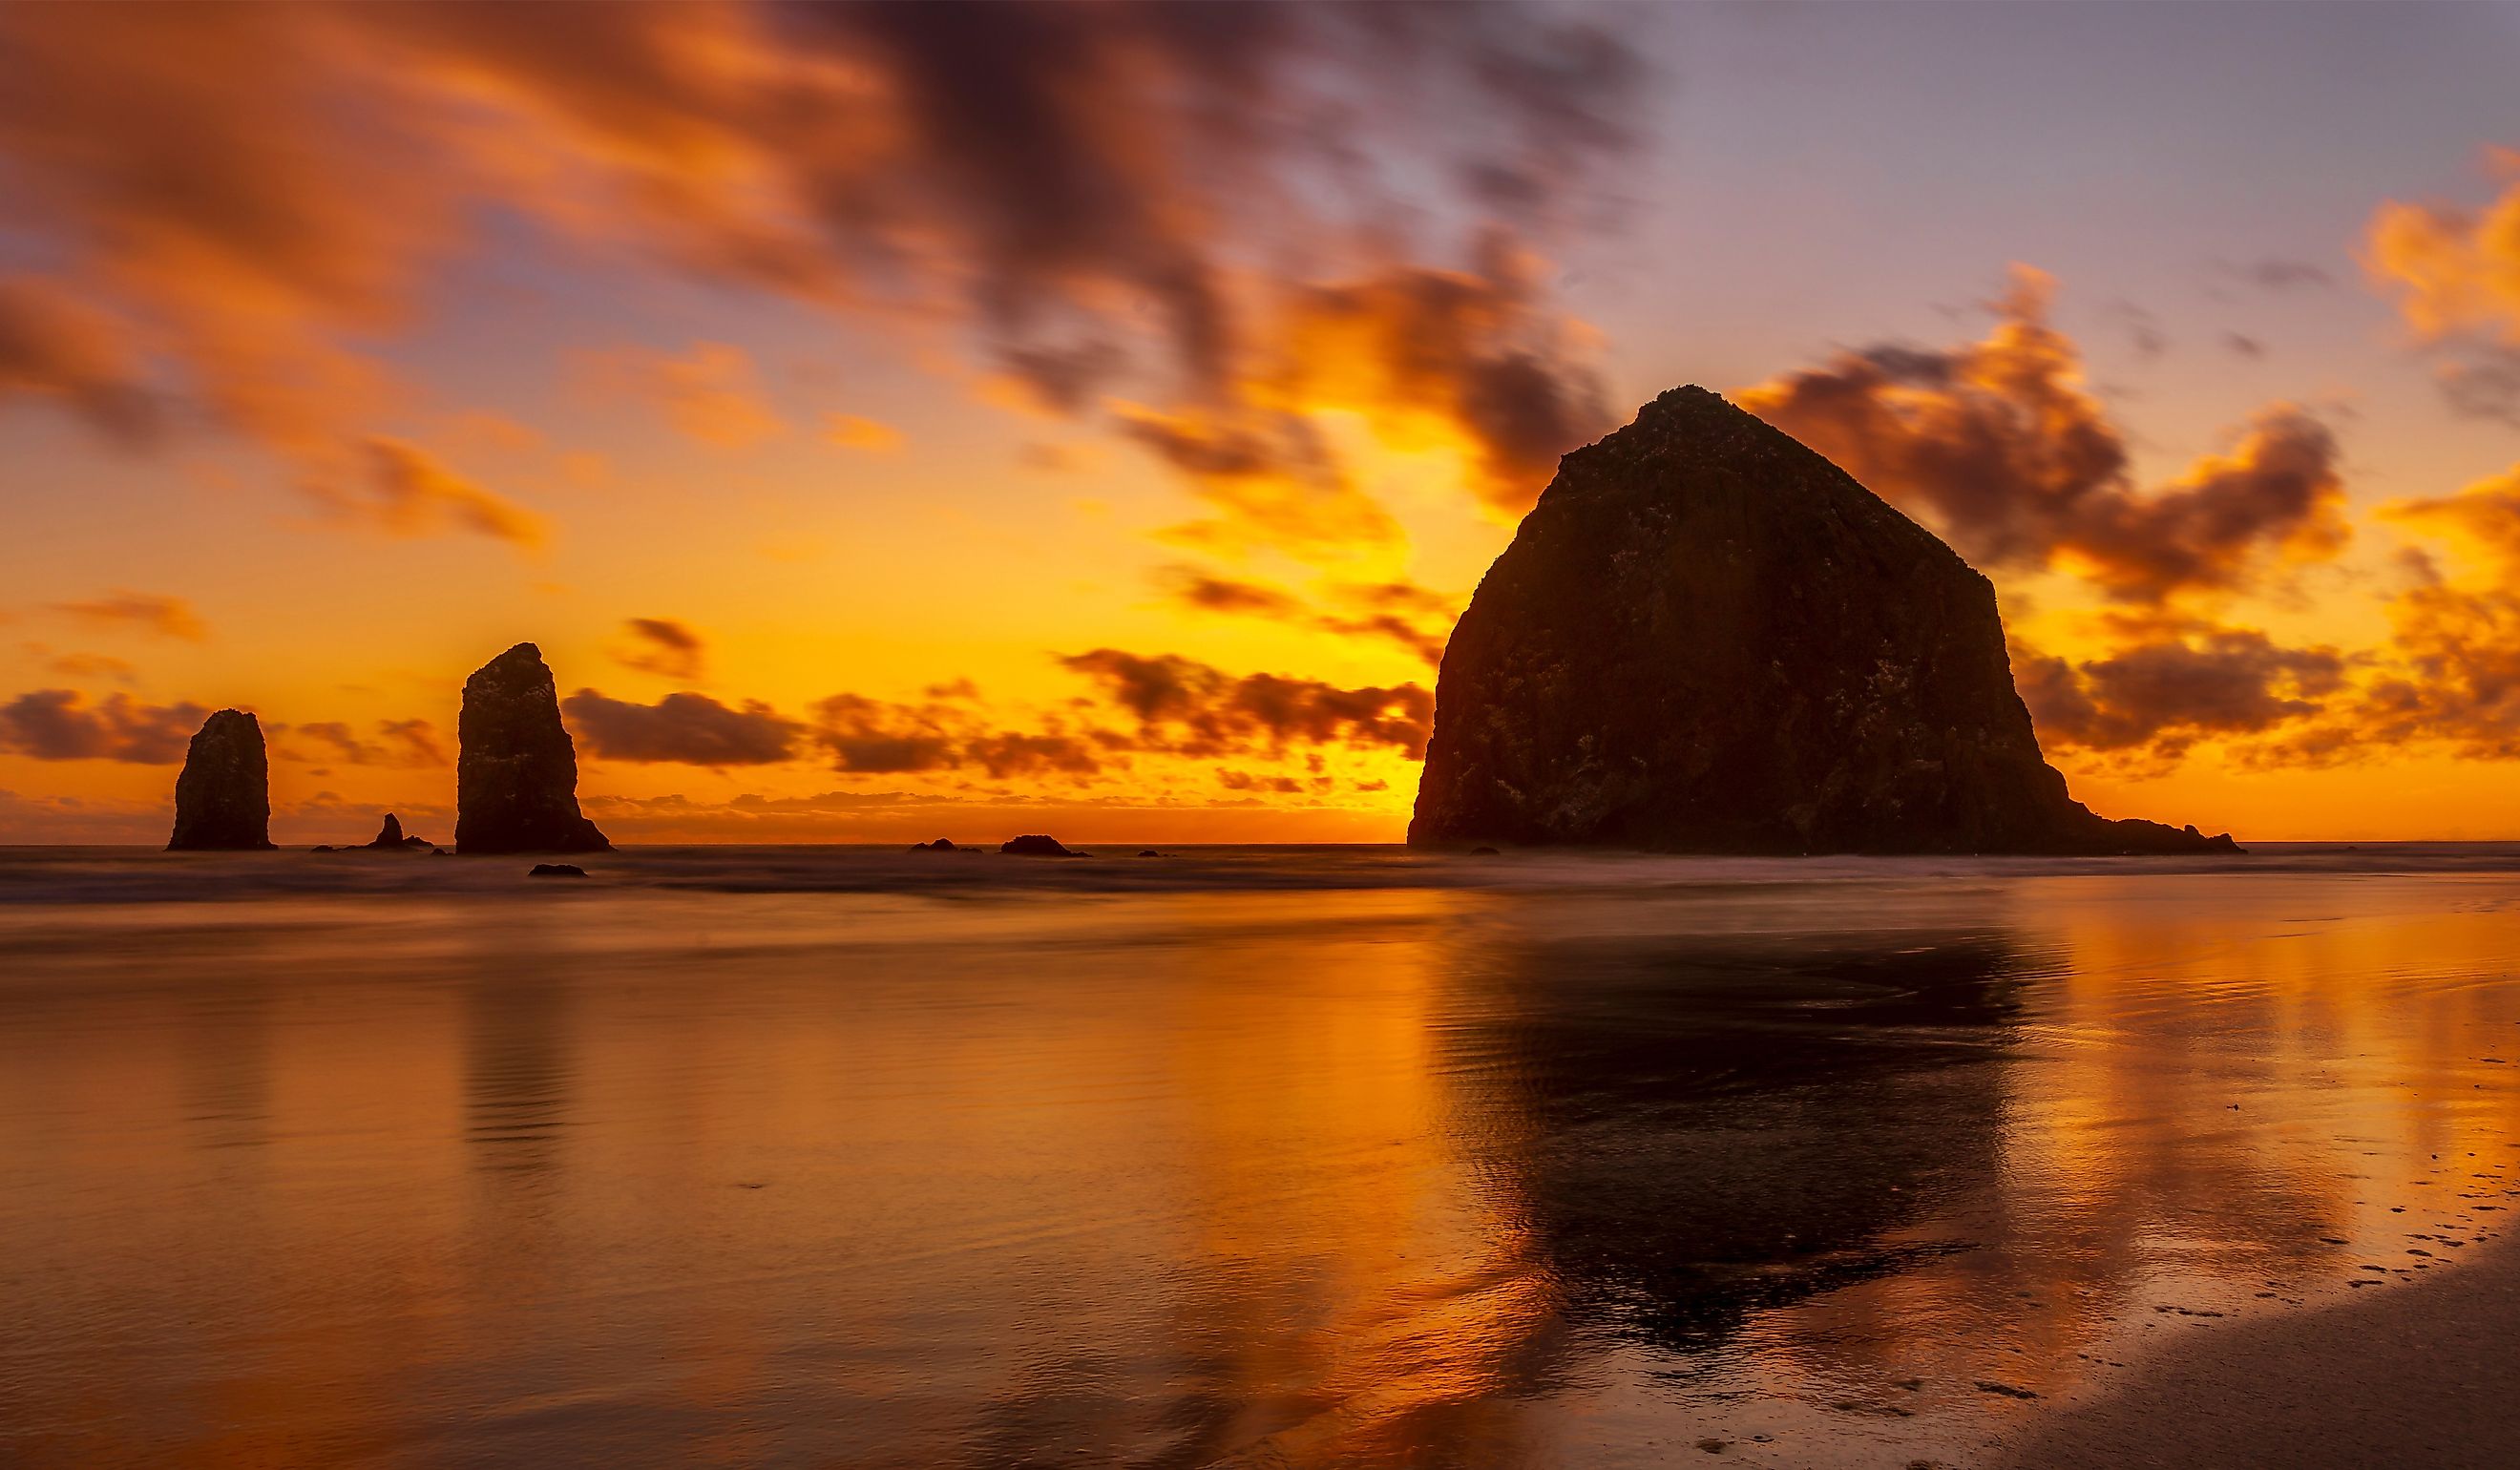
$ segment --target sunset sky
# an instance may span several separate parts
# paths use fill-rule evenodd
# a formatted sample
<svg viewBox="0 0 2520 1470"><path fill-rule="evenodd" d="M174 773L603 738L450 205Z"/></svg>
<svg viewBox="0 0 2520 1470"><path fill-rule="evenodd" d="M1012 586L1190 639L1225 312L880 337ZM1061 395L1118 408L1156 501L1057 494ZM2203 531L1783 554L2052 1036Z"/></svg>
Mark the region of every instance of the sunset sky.
<svg viewBox="0 0 2520 1470"><path fill-rule="evenodd" d="M162 841L183 743L211 708L251 708L271 737L275 838L364 841L388 808L423 836L451 836L455 708L467 673L528 639L557 670L589 815L620 841L992 840L1024 829L1089 841L1396 840L1407 823L1444 634L1556 461L1676 383L1713 386L1830 456L1994 577L2042 744L2092 807L2263 838L2520 837L2520 6L776 7L0 6L0 842Z"/></svg>

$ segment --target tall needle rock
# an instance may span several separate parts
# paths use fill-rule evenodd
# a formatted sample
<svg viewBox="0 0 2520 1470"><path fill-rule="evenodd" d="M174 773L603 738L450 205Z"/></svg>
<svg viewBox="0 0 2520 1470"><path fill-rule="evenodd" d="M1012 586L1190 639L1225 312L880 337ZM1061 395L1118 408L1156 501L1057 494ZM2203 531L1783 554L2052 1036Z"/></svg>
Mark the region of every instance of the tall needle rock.
<svg viewBox="0 0 2520 1470"><path fill-rule="evenodd" d="M274 846L268 837L269 808L268 763L263 735L253 713L225 708L210 715L191 740L175 788L175 818L167 851L268 850Z"/></svg>
<svg viewBox="0 0 2520 1470"><path fill-rule="evenodd" d="M1624 428L1571 455L1477 590L1441 661L1434 727L1409 837L1413 843L1506 841L1739 853L2172 853L2235 850L2229 839L2140 821L2107 822L2070 798L2063 777L2045 762L2011 674L1993 586L1943 543L1808 447L1700 387L1667 391Z"/></svg>
<svg viewBox="0 0 2520 1470"><path fill-rule="evenodd" d="M579 810L575 793L577 770L573 743L560 717L554 677L533 643L518 644L473 674L465 685L459 724L457 848L458 853L571 853L609 850L609 841Z"/></svg>

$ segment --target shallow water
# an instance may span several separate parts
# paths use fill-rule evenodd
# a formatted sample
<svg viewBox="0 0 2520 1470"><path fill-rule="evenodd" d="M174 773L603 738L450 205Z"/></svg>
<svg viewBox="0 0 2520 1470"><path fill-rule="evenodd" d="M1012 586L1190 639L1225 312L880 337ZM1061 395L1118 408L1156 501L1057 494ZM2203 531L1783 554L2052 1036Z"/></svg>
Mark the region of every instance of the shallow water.
<svg viewBox="0 0 2520 1470"><path fill-rule="evenodd" d="M1664 1463L1716 1442L1738 1464L1889 1465L1968 1455L1994 1423L2114 1374L2165 1338L2451 1265L2509 1218L2520 1115L2520 848L2270 849L2226 863L1433 858L1387 849L1215 850L1066 862L847 850L644 850L588 860L590 879L526 881L517 860L0 850L0 1463L19 1465L1605 1466Z"/></svg>

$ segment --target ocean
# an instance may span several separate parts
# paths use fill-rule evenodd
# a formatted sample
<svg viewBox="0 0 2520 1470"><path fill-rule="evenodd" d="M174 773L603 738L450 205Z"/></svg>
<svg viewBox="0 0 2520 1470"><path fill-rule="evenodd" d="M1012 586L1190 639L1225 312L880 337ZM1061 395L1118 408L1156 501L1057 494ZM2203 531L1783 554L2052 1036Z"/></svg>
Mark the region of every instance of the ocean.
<svg viewBox="0 0 2520 1470"><path fill-rule="evenodd" d="M2452 1270L2520 1207L2520 845L2266 845L2241 860L1752 860L1576 854L1432 856L1397 848L1107 848L1072 861L854 848L648 848L583 858L586 879L527 879L522 859L0 848L0 1463L12 1466L1625 1466L1703 1459L1775 1466L1962 1463L1989 1434L2228 1321Z"/></svg>

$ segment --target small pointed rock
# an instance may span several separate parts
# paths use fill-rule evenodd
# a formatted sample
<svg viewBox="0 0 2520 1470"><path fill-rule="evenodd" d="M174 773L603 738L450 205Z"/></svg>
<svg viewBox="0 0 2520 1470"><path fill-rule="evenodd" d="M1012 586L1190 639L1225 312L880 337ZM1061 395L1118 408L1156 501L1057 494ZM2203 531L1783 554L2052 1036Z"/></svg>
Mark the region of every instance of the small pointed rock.
<svg viewBox="0 0 2520 1470"><path fill-rule="evenodd" d="M211 715L192 739L175 789L175 818L168 850L269 850L269 782L265 742L254 714L227 708Z"/></svg>

